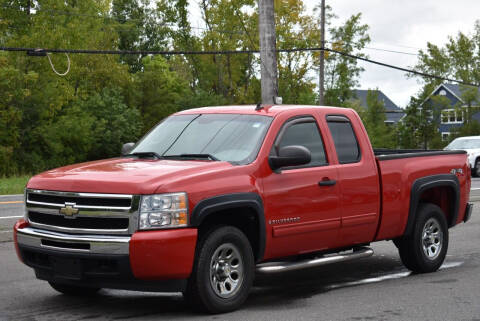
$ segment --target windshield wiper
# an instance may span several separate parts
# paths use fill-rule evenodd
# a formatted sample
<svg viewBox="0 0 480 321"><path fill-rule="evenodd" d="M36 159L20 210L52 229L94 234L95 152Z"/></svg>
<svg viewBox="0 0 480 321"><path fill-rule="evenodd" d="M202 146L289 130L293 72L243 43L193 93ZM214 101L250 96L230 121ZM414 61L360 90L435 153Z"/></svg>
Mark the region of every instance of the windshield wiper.
<svg viewBox="0 0 480 321"><path fill-rule="evenodd" d="M158 159L162 159L163 157L157 153L155 152L134 152L136 153L131 153L124 156L138 156L140 158L144 157L148 158L149 157L153 157Z"/></svg>
<svg viewBox="0 0 480 321"><path fill-rule="evenodd" d="M171 155L166 155L162 157L167 158L177 158L196 159L208 159L214 161L219 161L219 159L214 156L210 154L204 154L200 153L198 154L189 154Z"/></svg>

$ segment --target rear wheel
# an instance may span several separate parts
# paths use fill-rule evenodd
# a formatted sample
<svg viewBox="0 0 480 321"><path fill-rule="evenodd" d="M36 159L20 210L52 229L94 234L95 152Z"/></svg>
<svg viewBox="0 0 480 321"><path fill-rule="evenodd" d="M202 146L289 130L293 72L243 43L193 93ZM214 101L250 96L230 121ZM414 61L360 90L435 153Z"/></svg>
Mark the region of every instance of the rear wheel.
<svg viewBox="0 0 480 321"><path fill-rule="evenodd" d="M443 212L437 205L427 203L419 205L415 223L412 234L396 241L402 263L409 269L418 273L426 273L436 271L442 264L445 258L447 252L449 239L447 222Z"/></svg>
<svg viewBox="0 0 480 321"><path fill-rule="evenodd" d="M192 274L189 280L185 295L188 301L198 308L211 313L217 313L228 312L237 309L246 300L253 282L254 274L254 259L251 246L245 235L237 228L230 226L224 226L212 230L200 239L196 257Z"/></svg>
<svg viewBox="0 0 480 321"><path fill-rule="evenodd" d="M55 282L49 282L50 286L57 291L66 295L75 296L86 296L91 295L97 293L100 289L101 288L87 287L77 286L65 284L63 284Z"/></svg>

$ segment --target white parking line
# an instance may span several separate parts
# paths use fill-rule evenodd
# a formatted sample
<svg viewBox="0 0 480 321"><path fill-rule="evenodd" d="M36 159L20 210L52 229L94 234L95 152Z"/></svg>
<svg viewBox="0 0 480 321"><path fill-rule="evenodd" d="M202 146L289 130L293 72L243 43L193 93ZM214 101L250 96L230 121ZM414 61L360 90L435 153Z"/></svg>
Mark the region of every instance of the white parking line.
<svg viewBox="0 0 480 321"><path fill-rule="evenodd" d="M471 188L471 191L480 190L480 188Z"/></svg>
<svg viewBox="0 0 480 321"><path fill-rule="evenodd" d="M12 231L0 231L0 233L12 233Z"/></svg>
<svg viewBox="0 0 480 321"><path fill-rule="evenodd" d="M0 219L5 219L18 218L22 218L23 216L24 215L20 216L12 216L0 217Z"/></svg>
<svg viewBox="0 0 480 321"><path fill-rule="evenodd" d="M366 284L375 283L387 280L397 279L406 277L410 276L412 272L408 271L404 272L389 274L377 277L368 278L360 280L342 283L329 285L326 289L336 289L346 287L359 285ZM448 262L443 264L440 268L440 270L450 268L461 266L464 262Z"/></svg>

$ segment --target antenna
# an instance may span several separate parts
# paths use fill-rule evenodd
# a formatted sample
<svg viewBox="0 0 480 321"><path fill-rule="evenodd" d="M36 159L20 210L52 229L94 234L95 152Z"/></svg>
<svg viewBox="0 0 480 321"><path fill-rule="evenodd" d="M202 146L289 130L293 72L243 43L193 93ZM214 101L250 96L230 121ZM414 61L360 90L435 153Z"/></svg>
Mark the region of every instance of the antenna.
<svg viewBox="0 0 480 321"><path fill-rule="evenodd" d="M257 111L262 110L264 108L261 103L258 103L255 109Z"/></svg>

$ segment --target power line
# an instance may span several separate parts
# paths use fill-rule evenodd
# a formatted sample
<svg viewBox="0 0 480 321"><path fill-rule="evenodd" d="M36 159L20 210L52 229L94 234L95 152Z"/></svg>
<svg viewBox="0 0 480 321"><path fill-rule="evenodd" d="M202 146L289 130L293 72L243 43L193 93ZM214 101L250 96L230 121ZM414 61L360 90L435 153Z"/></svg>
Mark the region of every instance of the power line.
<svg viewBox="0 0 480 321"><path fill-rule="evenodd" d="M379 51L382 51L392 53L402 54L406 55L419 56L417 55L419 54L410 52L395 50L381 48L371 47L363 47L363 49ZM333 45L337 42L333 41L325 41L325 43L329 43ZM355 43L354 43L350 43L348 44L355 45Z"/></svg>
<svg viewBox="0 0 480 321"><path fill-rule="evenodd" d="M417 55L419 54L415 53L400 51L392 50L380 48L368 47L364 47L364 49L370 50L381 51L385 52L401 54L415 56L419 56Z"/></svg>
<svg viewBox="0 0 480 321"><path fill-rule="evenodd" d="M410 46L402 44L397 44L385 42L377 42L375 41L372 43L377 44L383 44L389 46L404 48L410 49L421 50L422 48Z"/></svg>
<svg viewBox="0 0 480 321"><path fill-rule="evenodd" d="M0 47L0 51L21 52L25 52L30 55L43 56L48 53L90 54L117 55L163 55L167 56L172 55L223 55L250 54L259 54L260 50L227 50L205 51L151 51L121 50L97 50L75 49L50 49L30 48L8 47ZM443 77L393 65L350 54L340 51L328 48L316 47L311 47L307 48L276 49L277 53L299 52L312 51L319 51L323 50L329 52L341 55L349 58L358 60L409 73L424 77L466 85L478 87L479 85L466 82L459 80Z"/></svg>

